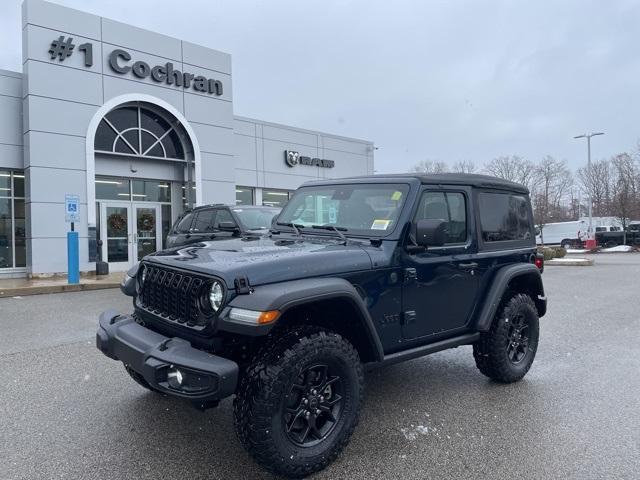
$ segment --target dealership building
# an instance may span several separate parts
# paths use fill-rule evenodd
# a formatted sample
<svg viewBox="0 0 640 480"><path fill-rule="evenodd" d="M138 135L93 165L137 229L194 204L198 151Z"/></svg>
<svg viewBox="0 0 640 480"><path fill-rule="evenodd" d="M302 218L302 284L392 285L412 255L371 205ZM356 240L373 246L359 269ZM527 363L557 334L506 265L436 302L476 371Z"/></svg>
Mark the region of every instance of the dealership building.
<svg viewBox="0 0 640 480"><path fill-rule="evenodd" d="M126 269L147 252L160 249L173 222L185 209L200 205L216 203L243 205L284 205L292 191L308 180L373 174L373 143L234 115L231 58L229 54L77 10L38 0L26 0L23 4L22 46L23 72L0 70L0 276L43 276L67 272L66 237L72 219L79 234L80 271L94 272L100 244L103 261L109 262L111 271ZM77 202L78 212L69 211Z"/></svg>

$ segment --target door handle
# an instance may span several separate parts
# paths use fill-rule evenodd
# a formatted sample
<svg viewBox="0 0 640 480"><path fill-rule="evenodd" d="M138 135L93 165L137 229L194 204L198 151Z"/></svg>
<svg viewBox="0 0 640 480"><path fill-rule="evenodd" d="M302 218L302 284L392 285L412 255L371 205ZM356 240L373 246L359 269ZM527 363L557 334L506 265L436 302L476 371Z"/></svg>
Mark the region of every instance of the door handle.
<svg viewBox="0 0 640 480"><path fill-rule="evenodd" d="M472 270L479 267L478 263L474 262L469 262L471 263L459 263L458 266L460 269L465 270Z"/></svg>

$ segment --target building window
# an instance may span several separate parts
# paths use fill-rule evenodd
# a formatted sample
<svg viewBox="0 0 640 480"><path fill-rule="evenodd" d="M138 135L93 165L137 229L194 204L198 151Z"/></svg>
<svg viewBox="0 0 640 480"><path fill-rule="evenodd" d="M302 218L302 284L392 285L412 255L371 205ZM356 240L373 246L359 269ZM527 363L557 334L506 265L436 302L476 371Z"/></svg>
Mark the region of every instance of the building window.
<svg viewBox="0 0 640 480"><path fill-rule="evenodd" d="M24 186L24 172L0 170L0 268L26 267L26 228Z"/></svg>
<svg viewBox="0 0 640 480"><path fill-rule="evenodd" d="M253 205L255 202L254 189L249 187L236 187L236 205Z"/></svg>
<svg viewBox="0 0 640 480"><path fill-rule="evenodd" d="M153 181L143 180L132 180L132 191L131 195L133 201L146 201L166 203L171 203L171 193L170 182Z"/></svg>
<svg viewBox="0 0 640 480"><path fill-rule="evenodd" d="M269 206L281 208L287 203L290 197L290 192L285 190L263 190L262 195L263 199L262 204L265 206Z"/></svg>
<svg viewBox="0 0 640 480"><path fill-rule="evenodd" d="M138 106L124 106L111 111L102 119L96 132L94 148L98 152L112 154L131 155L154 158L185 160L185 149L176 129L177 125L172 125L169 121L150 109Z"/></svg>

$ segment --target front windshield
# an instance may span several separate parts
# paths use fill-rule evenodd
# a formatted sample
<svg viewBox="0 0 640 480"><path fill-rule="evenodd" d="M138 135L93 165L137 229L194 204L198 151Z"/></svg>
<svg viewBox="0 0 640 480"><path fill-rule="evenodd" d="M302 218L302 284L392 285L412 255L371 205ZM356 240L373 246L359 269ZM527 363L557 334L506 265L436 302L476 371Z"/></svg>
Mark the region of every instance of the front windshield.
<svg viewBox="0 0 640 480"><path fill-rule="evenodd" d="M272 220L281 210L277 208L234 208L233 210L240 220L245 229L250 230L266 229L270 228Z"/></svg>
<svg viewBox="0 0 640 480"><path fill-rule="evenodd" d="M351 234L373 236L387 236L394 228L410 186L406 184L352 184L350 185L318 186L303 187L297 190L278 218L278 224L291 223L303 227L322 226L330 226L345 230Z"/></svg>

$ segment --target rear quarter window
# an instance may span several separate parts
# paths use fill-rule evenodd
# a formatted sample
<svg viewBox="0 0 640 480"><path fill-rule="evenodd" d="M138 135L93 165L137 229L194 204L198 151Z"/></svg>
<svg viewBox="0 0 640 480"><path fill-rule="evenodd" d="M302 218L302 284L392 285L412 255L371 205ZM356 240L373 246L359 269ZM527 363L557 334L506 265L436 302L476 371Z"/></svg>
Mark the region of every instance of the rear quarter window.
<svg viewBox="0 0 640 480"><path fill-rule="evenodd" d="M509 193L498 193L480 192L478 198L480 225L482 240L485 244L496 244L500 242L521 242L525 244L533 243L533 225L530 208L527 196Z"/></svg>

